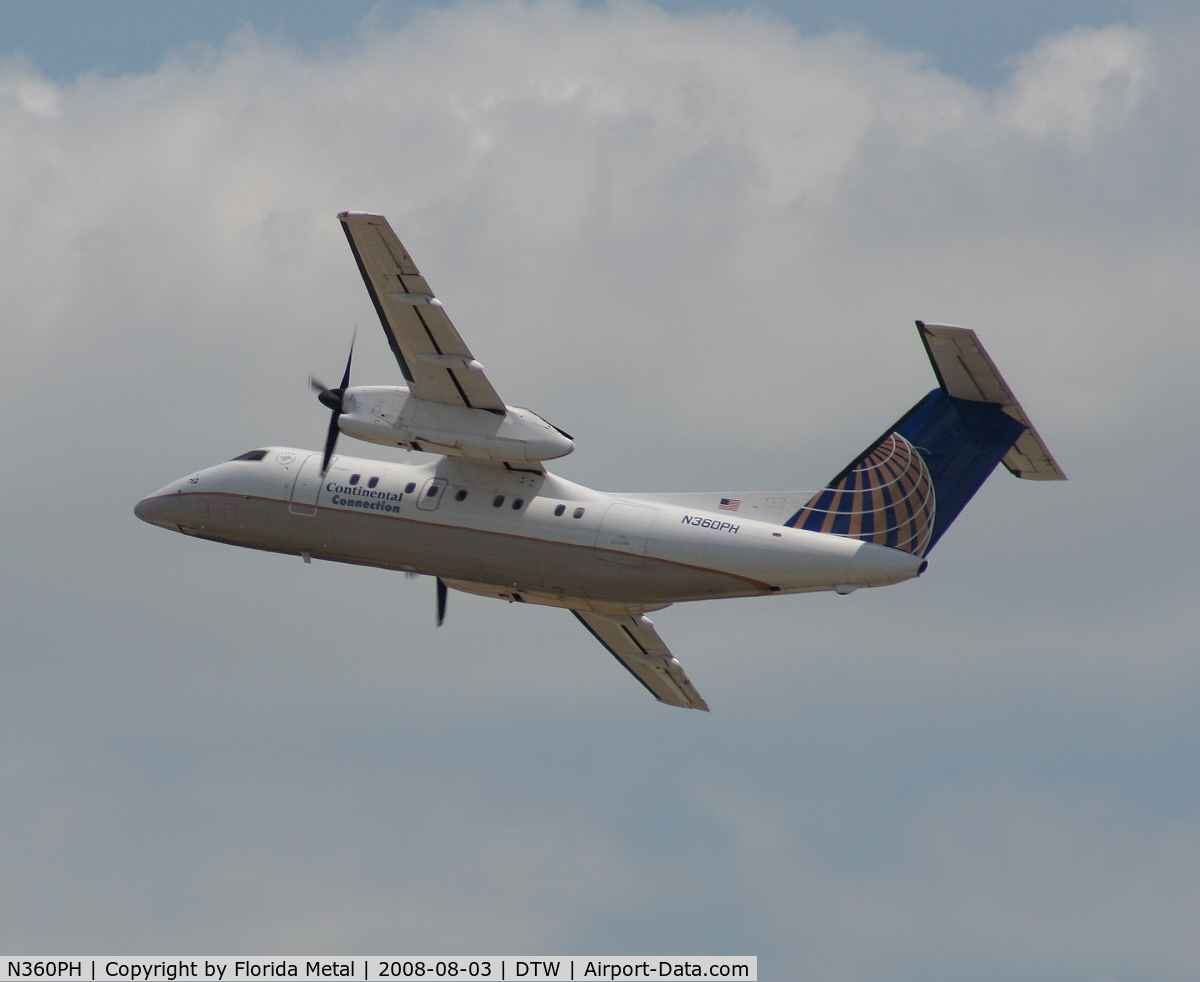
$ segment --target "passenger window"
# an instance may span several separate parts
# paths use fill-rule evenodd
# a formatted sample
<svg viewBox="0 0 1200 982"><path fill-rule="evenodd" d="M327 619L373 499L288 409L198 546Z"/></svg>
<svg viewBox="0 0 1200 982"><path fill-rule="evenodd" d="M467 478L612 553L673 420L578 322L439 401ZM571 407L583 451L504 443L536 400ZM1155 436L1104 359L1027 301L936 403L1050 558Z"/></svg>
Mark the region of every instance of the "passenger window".
<svg viewBox="0 0 1200 982"><path fill-rule="evenodd" d="M513 501L512 506L511 506L513 510L520 510L524 503L524 499L518 498Z"/></svg>
<svg viewBox="0 0 1200 982"><path fill-rule="evenodd" d="M455 496L456 501L460 502L466 499L468 493L466 489L460 489Z"/></svg>
<svg viewBox="0 0 1200 982"><path fill-rule="evenodd" d="M436 496L439 492L441 488L438 484L434 484L429 487L426 493L427 498L432 498Z"/></svg>
<svg viewBox="0 0 1200 982"><path fill-rule="evenodd" d="M564 514L565 510L565 504L559 504L554 510L554 514L556 517L560 517Z"/></svg>
<svg viewBox="0 0 1200 982"><path fill-rule="evenodd" d="M348 483L352 486L357 485L360 479L360 475L356 473L351 475Z"/></svg>
<svg viewBox="0 0 1200 982"><path fill-rule="evenodd" d="M379 479L376 475L370 478L368 484L368 488L372 489L376 487L378 483Z"/></svg>
<svg viewBox="0 0 1200 982"><path fill-rule="evenodd" d="M412 494L415 490L416 484L413 482L409 482L405 488L405 493Z"/></svg>
<svg viewBox="0 0 1200 982"><path fill-rule="evenodd" d="M573 518L578 519L582 517L585 511L584 507L579 507L574 510L573 514Z"/></svg>
<svg viewBox="0 0 1200 982"><path fill-rule="evenodd" d="M502 506L505 500L505 495L498 495L494 497L494 498L492 503L494 507L498 508Z"/></svg>

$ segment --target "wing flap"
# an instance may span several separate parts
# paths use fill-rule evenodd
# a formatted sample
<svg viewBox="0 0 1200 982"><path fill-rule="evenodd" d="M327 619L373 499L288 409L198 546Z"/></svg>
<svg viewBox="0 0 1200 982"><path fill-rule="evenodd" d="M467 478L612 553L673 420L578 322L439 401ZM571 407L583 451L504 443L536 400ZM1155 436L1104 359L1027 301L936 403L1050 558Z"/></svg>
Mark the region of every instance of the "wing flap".
<svg viewBox="0 0 1200 982"><path fill-rule="evenodd" d="M378 215L346 212L339 215L367 289L378 314L389 343L414 396L432 402L503 413L503 403L385 217Z"/></svg>
<svg viewBox="0 0 1200 982"><path fill-rule="evenodd" d="M700 696L682 668L654 629L652 622L643 616L606 614L572 610L573 614L611 654L661 702L674 706L709 711L707 704Z"/></svg>
<svg viewBox="0 0 1200 982"><path fill-rule="evenodd" d="M1017 477L1034 480L1066 480L1065 475L1029 420L1025 412L1002 377L973 330L944 325L928 325L918 321L918 328L941 387L950 397L999 405L1005 413L1023 424L1026 428L1002 459L1004 466Z"/></svg>

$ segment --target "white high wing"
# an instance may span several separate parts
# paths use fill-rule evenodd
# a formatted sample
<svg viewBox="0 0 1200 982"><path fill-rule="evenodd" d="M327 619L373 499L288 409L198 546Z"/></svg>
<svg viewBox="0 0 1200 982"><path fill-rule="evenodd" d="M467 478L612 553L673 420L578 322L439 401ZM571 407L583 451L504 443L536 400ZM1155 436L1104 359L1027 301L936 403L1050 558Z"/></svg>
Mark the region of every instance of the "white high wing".
<svg viewBox="0 0 1200 982"><path fill-rule="evenodd" d="M338 388L312 381L332 415L324 452L284 447L261 448L178 480L140 501L134 512L146 522L202 538L292 555L427 574L438 578L438 623L444 617L446 589L568 609L656 698L669 705L706 710L707 705L645 615L679 601L880 587L920 575L927 553L999 461L1021 478L1061 480L1064 476L971 330L917 323L940 384L816 494L721 491L683 494L614 494L595 491L547 473L541 462L571 453L573 439L533 412L505 405L383 216L348 212L339 216L407 386L349 387L350 361ZM430 462L392 463L334 454L339 432L361 440L441 455Z"/></svg>

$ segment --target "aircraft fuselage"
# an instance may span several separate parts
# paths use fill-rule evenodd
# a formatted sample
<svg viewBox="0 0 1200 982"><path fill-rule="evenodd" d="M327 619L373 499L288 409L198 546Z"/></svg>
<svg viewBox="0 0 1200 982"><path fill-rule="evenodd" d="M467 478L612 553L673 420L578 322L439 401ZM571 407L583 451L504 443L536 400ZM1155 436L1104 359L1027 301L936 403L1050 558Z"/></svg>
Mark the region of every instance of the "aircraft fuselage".
<svg viewBox="0 0 1200 982"><path fill-rule="evenodd" d="M337 455L325 476L320 475L321 453L274 446L259 460L234 460L213 466L162 488L137 504L137 516L151 523L194 536L255 549L433 575L459 589L500 598L587 610L657 608L680 601L881 586L915 577L924 566L920 557L860 540L747 519L728 512L689 509L644 498L595 491L550 474L449 457L403 464Z"/></svg>

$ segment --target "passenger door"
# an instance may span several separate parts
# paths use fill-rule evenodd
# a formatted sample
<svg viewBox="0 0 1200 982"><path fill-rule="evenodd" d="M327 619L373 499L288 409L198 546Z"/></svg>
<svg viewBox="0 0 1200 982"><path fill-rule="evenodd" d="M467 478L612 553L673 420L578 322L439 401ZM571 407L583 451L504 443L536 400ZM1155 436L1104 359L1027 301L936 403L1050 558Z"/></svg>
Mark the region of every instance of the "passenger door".
<svg viewBox="0 0 1200 982"><path fill-rule="evenodd" d="M443 478L433 478L425 485L417 502L417 507L422 510L432 511L437 509L448 480Z"/></svg>
<svg viewBox="0 0 1200 982"><path fill-rule="evenodd" d="M309 455L297 473L292 489L289 510L293 514L311 516L316 514L323 477L321 473L322 454L316 453Z"/></svg>

